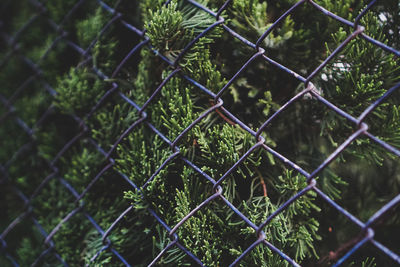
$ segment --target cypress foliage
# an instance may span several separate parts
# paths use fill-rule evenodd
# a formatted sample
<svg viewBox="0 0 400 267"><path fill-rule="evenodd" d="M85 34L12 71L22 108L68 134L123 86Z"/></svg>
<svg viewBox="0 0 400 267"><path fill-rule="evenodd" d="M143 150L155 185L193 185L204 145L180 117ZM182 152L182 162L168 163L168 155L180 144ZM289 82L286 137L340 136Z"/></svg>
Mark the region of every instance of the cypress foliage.
<svg viewBox="0 0 400 267"><path fill-rule="evenodd" d="M188 76L216 94L255 52L218 25L202 37L179 59L180 54L191 41L215 22L215 18L186 1L172 0L166 6L162 0L106 1L135 26L145 28L149 43L130 59L115 77L104 79L98 75L98 70L109 76L132 47L141 40L115 22L99 34L113 17L94 1L85 1L62 25L67 34L53 44L60 33L49 27L46 17L60 24L66 12L75 5L75 1L54 0L42 2L46 10L17 40L18 50L0 70L1 95L10 98L22 81L34 75L34 80L16 99L14 113L4 119L0 128L0 164L9 166L0 188L0 233L18 216L29 208L29 212L6 237L7 251L22 265L32 264L47 247L37 224L48 234L66 217L71 216L52 237L55 252L72 267L91 263L97 266L123 266L122 262L104 244L90 217L105 231L130 204L133 208L108 236L113 248L133 266L147 266L171 241L166 230L147 212L150 207L172 228L201 203L214 194L213 185L180 159L184 156L217 181L258 141L218 109L209 114L179 139L180 153L172 159L153 177L162 164L174 153L166 142L143 122L137 125L118 145L111 155L116 162L109 168L102 152L108 153L122 133L143 116L116 93L112 94L92 113L92 109L116 82L119 91L142 107L154 91L174 70L159 58L159 54L178 65L180 71L167 81L159 93L146 108L146 120L172 142L196 119L213 105L213 99L182 76ZM366 138L358 138L316 178L318 188L362 221L366 221L380 208L397 195L400 189L399 158ZM266 240L301 264L324 266L335 262L347 252L360 230L330 206L310 190L265 226ZM312 80L321 95L344 111L356 117L400 80L399 60L395 56L357 37ZM313 171L345 140L355 131L357 127L306 94L283 112L262 133L266 144L309 172ZM286 201L307 186L306 178L262 149L257 149L222 182L223 196L256 225L260 224ZM289 16L260 44L266 55L304 76L311 73L353 30L315 10L308 2ZM256 232L222 201L217 198L201 209L177 229L178 240L207 266L228 266L257 239ZM257 130L273 113L305 87L296 79L261 59L255 59L221 96L227 109L252 129ZM229 27L254 43L295 1L234 0L221 15ZM400 48L399 28L400 6L395 0L387 0L379 3L361 19L366 34L394 48ZM372 112L365 120L371 133L396 148L400 148L400 97L398 91ZM42 11L38 7L14 1L6 1L0 5L3 18L2 32L14 35L29 18ZM400 220L398 208L389 212L387 217L374 225L377 240L399 254ZM285 260L265 246L259 245L240 262L240 266L289 266ZM394 263L371 246L365 246L347 261L350 266L386 266ZM365 6L358 0L320 1L314 2L352 22ZM160 266L192 266L193 262L181 249L172 246L157 262ZM69 140L81 133L80 137L56 162L54 171L49 164ZM60 266L59 260L51 252L38 263L44 266ZM18 188L28 197L34 194L30 207L25 207L12 188ZM216 12L224 0L200 0L201 4ZM24 55L43 71L35 74L19 56ZM16 123L16 118L20 118L33 130L31 135L24 133ZM66 45L68 39L88 52L83 56ZM79 196L90 185L89 189L78 202L73 192L66 189L71 185ZM10 48L0 44L0 58L6 58ZM121 173L140 188L134 191L121 177ZM0 266L10 266L10 261L0 252ZM46 111L50 113L40 125L36 123ZM39 191L34 191L46 177L50 178ZM55 90L54 96L45 90L47 83ZM92 180L105 168L104 172L93 185ZM3 115L7 112L7 106L0 106ZM20 147L24 153L15 153Z"/></svg>

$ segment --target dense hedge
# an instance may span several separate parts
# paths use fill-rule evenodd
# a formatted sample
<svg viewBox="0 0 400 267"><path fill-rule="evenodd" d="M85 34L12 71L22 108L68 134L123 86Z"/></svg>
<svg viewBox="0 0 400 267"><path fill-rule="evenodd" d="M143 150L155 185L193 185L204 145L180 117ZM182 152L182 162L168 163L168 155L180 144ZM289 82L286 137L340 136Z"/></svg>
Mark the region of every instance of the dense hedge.
<svg viewBox="0 0 400 267"><path fill-rule="evenodd" d="M1 110L0 127L0 161L2 168L0 191L0 232L7 246L0 255L0 266L11 266L10 255L22 266L31 265L50 244L54 248L36 263L42 266L61 265L58 255L72 267L88 263L100 251L93 265L123 265L110 248L103 250L102 237L89 218L105 231L130 204L133 208L108 236L114 249L133 266L147 266L170 241L168 233L147 211L151 208L172 228L193 209L214 193L213 185L178 158L185 157L217 181L258 141L219 109L213 111L179 139L180 152L155 176L151 176L175 151L145 123L139 123L110 154L115 161L111 167L101 151L108 152L124 131L144 115L119 95L120 92L142 107L164 79L175 70L158 56L174 61L189 42L215 22L215 18L186 1L173 0L166 6L162 0L120 1L104 1L123 15L124 20L141 29L145 28L149 42L130 58L114 76L114 71L129 51L143 39L117 19L102 31L114 16L96 1L54 0L44 2L5 0L0 3L1 31L4 41L0 45L1 70L0 75ZM146 120L172 141L201 114L213 105L213 98L182 77L188 76L214 93L218 93L255 52L220 26L216 26L196 43L178 62L181 70L170 78L146 109ZM316 178L319 188L361 221L366 221L380 208L400 192L399 158L368 139L359 138ZM264 228L266 239L301 264L325 266L338 260L352 244L361 230L311 191L291 205ZM395 56L357 37L312 80L321 95L355 118L400 80L399 60ZM263 132L266 144L311 173L357 128L311 97L306 95L277 117ZM255 151L221 184L224 196L257 226L283 203L307 185L306 178L261 148ZM307 2L283 21L261 44L266 55L302 75L310 74L354 30L320 13ZM204 207L178 229L179 241L208 266L227 266L256 240L255 233L222 201L216 200ZM222 96L224 107L251 128L257 130L273 113L304 88L304 84L266 61L257 58L227 89ZM281 14L297 1L292 0L276 1L234 0L221 15L232 29L252 42L256 41ZM394 0L380 2L361 19L368 35L395 48L400 49L399 27L400 5ZM366 117L370 132L394 147L400 148L399 92ZM397 207L374 225L377 239L395 252L400 253L400 217ZM241 266L287 266L287 262L264 246L258 246L241 261ZM352 21L366 5L362 1L352 0L325 1L314 1L337 15ZM348 260L348 264L389 266L394 263L372 246L365 246ZM157 263L161 265L193 265L192 260L177 247L172 247ZM201 0L200 3L215 11L224 4L222 0ZM49 235L65 217L50 242L45 242L41 229ZM142 190L134 190L120 175L125 175ZM15 188L32 200L26 207ZM7 228L19 215L21 220L8 232ZM33 20L26 29L20 30L28 20ZM51 23L60 24L61 28L53 28ZM70 140L74 142L63 151ZM75 200L83 192L83 199Z"/></svg>

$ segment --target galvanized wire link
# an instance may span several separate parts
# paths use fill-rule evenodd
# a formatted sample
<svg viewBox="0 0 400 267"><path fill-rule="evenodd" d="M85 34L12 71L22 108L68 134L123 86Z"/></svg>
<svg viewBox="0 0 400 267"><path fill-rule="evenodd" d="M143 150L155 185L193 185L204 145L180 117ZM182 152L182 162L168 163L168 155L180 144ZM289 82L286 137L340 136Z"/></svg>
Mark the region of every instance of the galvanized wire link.
<svg viewBox="0 0 400 267"><path fill-rule="evenodd" d="M344 209L319 188L316 177L351 144L360 137L367 138L395 156L400 157L400 151L367 131L369 126L365 121L369 114L400 88L400 83L394 86L362 112L357 119L322 96L312 82L313 78L354 39L361 38L387 52L400 57L399 51L367 35L360 23L361 19L377 1L372 0L354 21L349 21L327 10L312 0L299 0L278 18L254 43L231 29L221 15L231 5L231 0L227 0L216 13L194 0L187 0L191 5L215 18L215 22L194 38L172 62L153 48L145 29L140 29L127 21L124 14L117 11L101 0L95 2L112 16L88 47L81 47L72 41L64 28L81 6L92 0L78 0L58 24L48 17L47 10L39 0L30 0L29 4L38 9L12 37L0 28L1 38L8 47L5 57L0 60L0 72L11 59L17 59L32 70L32 74L15 86L14 93L10 96L0 95L1 106L7 111L0 118L0 128L6 120L14 121L28 138L27 143L18 148L8 161L0 163L1 184L9 182L8 171L13 164L27 156L27 151L35 144L34 135L43 125L54 108L51 105L31 128L16 113L15 103L25 92L27 87L34 82L40 82L45 92L52 96L56 94L44 77L41 64L52 51L61 43L65 44L84 60L77 65L85 65L92 57L92 49L112 25L118 24L124 27L140 40L117 65L109 77L102 70L92 65L93 70L101 80L113 80L111 85L86 115L73 117L79 130L69 141L64 144L52 159L41 159L46 162L48 175L27 195L14 185L10 185L14 193L20 200L24 210L0 234L0 250L14 267L20 265L9 250L6 238L23 220L29 220L43 237L43 251L32 264L39 266L44 257L50 255L56 258L64 266L68 266L68 259L62 259L55 249L53 238L65 223L78 216L89 222L102 238L102 247L89 261L94 262L103 251L109 251L127 267L131 264L113 247L112 236L117 225L134 210L132 206L127 206L109 225L107 229L102 229L86 209L84 198L99 180L108 178L105 173L112 172L130 187L138 192L145 190L152 180L173 161L178 161L192 169L213 187L214 192L205 200L194 208L174 226L167 225L155 209L147 208L148 214L169 233L170 241L148 265L155 265L169 249L176 248L182 251L198 265L204 265L199 258L180 242L179 229L191 217L211 202L218 201L234 212L244 223L255 231L255 241L249 246L230 265L235 266L241 262L245 256L258 246L265 246L293 266L300 266L292 258L279 248L267 241L264 229L277 216L308 192L313 191L327 203L359 228L363 236L334 265L338 266L368 242L400 265L400 256L374 239L373 224L400 202L399 194L379 210L365 223ZM325 106L354 125L355 129L351 135L313 171L308 172L266 144L263 133L267 126L287 109L309 93L320 104ZM352 27L353 31L321 64L305 77L269 57L260 46L272 31L287 17L294 14L299 7L307 5L315 8L315 12L328 16L344 25ZM280 206L258 226L237 209L224 195L223 181L257 150L264 150L289 168L307 177L307 185ZM274 113L256 130L247 125L229 111L229 107L225 107L222 97L227 88L257 59L261 59L272 67L285 72L304 84L305 89L289 100ZM242 154L244 155L220 177L212 177L183 155L179 147L179 141L193 128L213 112L222 112L227 119L240 127L254 137L255 144ZM220 27L230 35L253 50L253 54L216 94L180 70L179 64L182 59L202 37L207 36L215 27ZM183 79L214 100L211 106L201 114L173 140L169 139L149 121L146 111L151 102L160 95L163 88L174 76ZM129 174L114 170L115 161L113 154L117 147L129 133L136 130L140 126L145 127L158 136L172 149L172 153L143 184L136 185L128 178ZM112 79L117 76L129 59L138 58L142 49L150 50L172 69L168 76L162 81L145 103L141 106L121 91L119 82ZM113 96L130 105L140 116L109 146L108 151L88 135L89 129L85 123L103 104L108 102ZM103 162L97 173L80 193L60 175L58 166L60 159L75 144L84 137L90 141L87 145L97 150L103 157ZM42 189L53 180L66 189L74 199L75 205L73 209L64 211L66 214L48 234L39 223L33 211L34 201ZM19 40L37 19L43 19L58 35L36 63L25 57L19 46Z"/></svg>

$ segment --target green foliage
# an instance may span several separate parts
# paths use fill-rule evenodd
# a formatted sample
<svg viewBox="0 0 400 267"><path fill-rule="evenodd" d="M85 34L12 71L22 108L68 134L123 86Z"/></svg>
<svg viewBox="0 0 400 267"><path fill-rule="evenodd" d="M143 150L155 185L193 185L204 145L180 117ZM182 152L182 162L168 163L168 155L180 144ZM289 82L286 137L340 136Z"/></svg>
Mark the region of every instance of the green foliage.
<svg viewBox="0 0 400 267"><path fill-rule="evenodd" d="M129 174L130 179L138 185L143 185L144 183L171 153L166 148L162 140L156 135L150 135L147 129L141 127L131 133L127 138L126 142L118 146L117 150L118 158L116 161L116 168L123 173ZM161 176L164 172L163 170L160 174ZM147 139L142 137L147 136Z"/></svg>
<svg viewBox="0 0 400 267"><path fill-rule="evenodd" d="M65 12L66 10L70 10L77 2L76 0L56 0L54 1L47 1L46 0L45 5L48 11L50 18L52 18L55 22L59 23L64 18L66 14Z"/></svg>
<svg viewBox="0 0 400 267"><path fill-rule="evenodd" d="M350 43L344 52L333 62L325 69L325 81L321 79L320 84L328 98L338 106L355 117L359 116L363 111L386 92L390 88L400 81L400 69L398 63L398 59L394 56L376 48L373 44L357 39ZM368 125L370 131L378 136L382 139L396 147L400 147L399 136L400 129L398 108L400 104L396 97L392 97L389 101L380 105L367 117L365 121ZM367 25L365 31L374 33L373 37L382 42L386 43L385 37L379 30L379 23L376 17L372 13L365 15L362 21L363 25ZM360 156L369 158L374 161L382 162L384 156L389 154L383 149L377 154L369 154L371 150L362 144L368 144L368 141L359 142ZM323 134L328 134L334 136L340 135L341 129L334 126L338 121L332 118L324 121L322 130ZM349 33L340 28L339 31L333 36L336 46L345 39Z"/></svg>
<svg viewBox="0 0 400 267"><path fill-rule="evenodd" d="M34 244L32 244L32 240L33 239L25 238L21 240L20 248L16 251L17 255L20 257L23 262L33 262L35 259L37 255L36 254L37 252L35 248L34 250Z"/></svg>
<svg viewBox="0 0 400 267"><path fill-rule="evenodd" d="M155 108L152 110L153 116L157 120L156 125L160 122L167 129L168 133L168 137L173 140L187 127L198 117L199 113L195 112L195 110L190 94L189 88L185 88L183 92L181 88L178 85L182 84L180 80L172 78L169 82L162 94L163 99L157 103L159 109ZM169 101L165 103L164 99L168 99ZM161 117L158 120L157 115ZM171 91L168 90L170 86Z"/></svg>
<svg viewBox="0 0 400 267"><path fill-rule="evenodd" d="M86 265L104 266L111 263L112 259L112 253L109 251L103 251L102 250L104 246L101 236L95 229L93 229L86 234L84 243L87 245L81 253L82 256ZM93 264L90 260L100 251L102 251L95 260Z"/></svg>
<svg viewBox="0 0 400 267"><path fill-rule="evenodd" d="M52 100L48 93L40 90L42 85L40 84L33 84L32 87L33 90L32 95L29 95L19 98L15 105L17 109L21 111L19 115L30 127L33 127L43 114L49 106Z"/></svg>
<svg viewBox="0 0 400 267"><path fill-rule="evenodd" d="M69 167L65 172L64 177L76 190L81 191L90 183L91 179L93 179L95 175L99 170L99 163L102 159L102 155L89 150L88 148L84 147L79 153L73 154L71 158L65 159L69 164L64 164Z"/></svg>
<svg viewBox="0 0 400 267"><path fill-rule="evenodd" d="M149 12L149 16L151 20L148 24L148 35L156 49L163 51L173 50L175 43L181 40L181 36L183 33L183 29L182 24L183 18L181 12L176 10L177 6L176 2L172 2L167 6L163 6L160 10L153 13L150 9Z"/></svg>
<svg viewBox="0 0 400 267"><path fill-rule="evenodd" d="M119 48L117 46L118 42L115 37L108 37L107 35L110 29L100 35L107 23L111 18L109 14L100 7L98 7L93 14L82 20L76 23L76 32L78 44L85 49L89 49L91 51L91 55L93 63L93 66L103 71L103 73L109 74L115 66L115 60L113 56L114 51Z"/></svg>
<svg viewBox="0 0 400 267"><path fill-rule="evenodd" d="M222 248L227 245L220 241L215 242L216 238L223 237L215 230L214 225L220 225L224 222L214 213L208 210L200 211L186 222L182 228L178 232L178 236L185 236L183 243L188 247L196 248L193 252L200 257L203 263L209 266L218 266L223 254ZM184 180L184 190L177 190L176 197L176 207L175 211L176 217L176 221L180 221L185 216L193 209L193 205L190 199L194 197L189 196L191 189L189 183L193 182L186 178L186 183ZM184 171L184 176L189 170Z"/></svg>
<svg viewBox="0 0 400 267"><path fill-rule="evenodd" d="M126 34L117 21L99 35L112 16L97 4L84 3L63 26L71 40L89 53L76 65L80 55L70 56L64 39L53 43L58 34L49 31L47 22L41 17L21 33L17 42L22 52L43 70L13 103L16 113L2 117L0 161L11 178L1 192L5 221L0 223L1 231L18 215L20 208L7 190L15 185L29 197L35 192L32 202L32 215L48 234L71 212L76 211L53 235L54 249L69 265L119 266L123 265L110 249L114 249L135 266L146 266L172 242L168 232L147 212L150 207L171 229L215 192L212 183L181 160L184 156L217 182L258 141L234 121L221 108L215 109L181 137L182 132L214 104L214 99L182 76L188 76L214 93L219 92L254 52L219 25L215 27L181 55L187 45L216 21L214 17L186 1L173 0L167 6L163 0L105 1L136 27L144 26L150 43L130 58L116 76L109 79L100 79L95 69L109 75L141 38ZM361 220L366 221L397 194L400 188L399 159L366 138L359 138L315 178L316 186ZM324 98L356 118L400 80L399 58L356 36L312 81ZM312 97L305 96L279 115L262 133L266 144L307 171L315 170L357 127L327 109ZM354 229L311 190L294 201L262 228L266 240L303 265L328 258L345 237L354 235ZM258 147L221 182L222 195L255 225L260 225L283 204L308 185L306 178L276 158L262 147ZM319 12L306 2L284 20L261 42L267 56L306 77L354 31ZM177 228L178 241L208 266L225 266L231 263L259 238L253 229L217 197L199 210ZM221 96L224 107L255 131L278 109L304 86L270 64L258 59L250 63ZM296 1L233 0L221 14L227 25L253 43ZM399 47L398 24L399 5L395 0L381 2L361 19L366 34L393 47ZM395 93L364 118L370 133L400 149L400 96ZM30 265L44 249L42 236L30 225L7 244L21 265ZM11 97L24 80L35 73L17 57L12 56L0 73L2 96ZM287 261L261 243L245 256L239 266L288 266ZM353 20L363 7L361 1L349 0L332 1L318 0L317 4L346 19ZM394 210L385 222L377 222L376 230L391 247L398 246L400 216ZM118 90L141 107L173 70L158 55L163 55L181 69L161 89L140 115L135 107L120 97ZM158 261L159 265L193 266L189 256L173 245ZM59 23L77 1L44 1L48 17ZM23 5L17 15L7 21L5 27L14 35L35 13L34 8ZM372 266L388 264L380 256L371 259L368 248L350 261L350 265ZM105 247L101 235L88 218L92 218L104 232L131 204L132 208L115 226L108 237L109 247ZM151 124L172 142L179 136L179 154L170 159L175 151L146 124ZM73 116L81 117L89 130L78 141L68 144L82 129ZM223 5L224 0L200 0L201 4L216 12ZM91 115L87 115L114 83L119 86ZM32 138L23 132L15 120L18 116L33 129ZM59 261L45 257L39 262L44 266L56 266ZM103 156L119 140L111 162ZM56 96L48 94L43 80L55 88ZM52 102L49 114L41 124L35 125ZM110 162L115 164L94 181L98 173ZM140 189L135 190L118 174L123 174ZM332 226L342 230L328 235L323 230ZM133 123L138 123L123 139L118 139ZM91 185L78 204L75 198ZM34 190L47 176L47 181L39 191ZM7 57L7 50L0 44L0 54ZM14 153L25 144L23 154ZM77 191L69 192L66 182ZM10 111L1 105L1 114ZM386 225L391 231L379 232ZM18 10L12 2L7 8ZM60 158L52 162L61 150Z"/></svg>
<svg viewBox="0 0 400 267"><path fill-rule="evenodd" d="M158 51L163 54L173 62L187 45L199 34L208 28L214 22L214 18L192 6L188 5L179 5L173 0L169 5L161 7L160 10L154 13L150 10L149 16L151 19L148 23L148 29L147 33L153 44ZM201 38L184 56L180 65L192 73L195 71L195 66L202 68L204 63L209 60L209 52L206 46L214 41L215 38L220 36L220 28L216 27L205 36ZM193 63L197 61L201 62Z"/></svg>
<svg viewBox="0 0 400 267"><path fill-rule="evenodd" d="M77 26L77 31L76 31L78 42L82 47L87 48L95 38L97 38L106 21L107 21L107 16L104 14L106 14L101 7L98 7L93 15L89 16L88 18L81 21L77 23L76 28Z"/></svg>
<svg viewBox="0 0 400 267"><path fill-rule="evenodd" d="M254 42L272 25L270 15L268 14L267 7L268 5L266 1L261 3L257 0L246 1L240 0L233 1L231 10L233 18L232 21L233 25L238 28L238 32L243 33L246 37ZM269 48L277 48L284 42L292 37L294 29L294 23L289 16L283 22L277 34L272 33L268 35L268 37L264 39L264 45Z"/></svg>
<svg viewBox="0 0 400 267"><path fill-rule="evenodd" d="M77 69L71 68L70 72L58 79L58 84L56 88L57 93L54 104L58 108L64 113L68 113L83 114L89 111L101 97L103 92L105 92L101 80L87 69L85 68L76 70Z"/></svg>
<svg viewBox="0 0 400 267"><path fill-rule="evenodd" d="M131 124L138 119L138 115L131 105L125 103L120 104L116 104L111 107L106 109L102 109L94 114L88 122L91 130L91 136L101 145L103 149L107 149L111 147L113 141L117 139Z"/></svg>
<svg viewBox="0 0 400 267"><path fill-rule="evenodd" d="M145 50L141 50L141 55L142 59L138 67L138 71L137 75L132 83L134 88L129 88L129 95L135 99L139 105L143 105L151 94L155 89L158 82L160 82L161 71L159 69L161 62L157 60L157 58L153 55L151 51Z"/></svg>

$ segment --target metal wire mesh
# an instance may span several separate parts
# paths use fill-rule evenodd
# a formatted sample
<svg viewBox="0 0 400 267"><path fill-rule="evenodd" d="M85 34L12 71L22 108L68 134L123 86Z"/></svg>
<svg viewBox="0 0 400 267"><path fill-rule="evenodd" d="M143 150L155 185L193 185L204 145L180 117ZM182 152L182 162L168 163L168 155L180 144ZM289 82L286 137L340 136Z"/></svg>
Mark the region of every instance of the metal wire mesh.
<svg viewBox="0 0 400 267"><path fill-rule="evenodd" d="M44 257L54 257L63 265L68 265L68 259L64 259L58 254L52 239L62 226L78 215L89 221L102 237L103 245L96 255L91 258L92 263L103 251L108 250L124 264L130 266L129 262L112 246L111 235L121 220L133 210L133 206L129 206L105 229L101 228L85 209L84 197L103 176L107 172L112 170L134 190L144 190L149 182L172 161L180 161L185 165L192 169L213 185L215 193L194 208L177 225L167 225L157 211L149 208L148 212L169 234L170 241L148 265L155 265L164 254L172 248L179 248L198 265L203 265L200 259L181 243L177 230L192 216L211 202L221 201L255 231L255 240L230 266L235 266L251 251L258 246L266 246L293 266L300 266L290 256L266 240L263 229L278 215L309 191L313 191L327 203L361 229L362 235L334 265L340 265L364 245L368 242L399 264L400 256L374 239L374 230L372 225L388 211L400 202L400 194L378 210L367 222L363 222L344 209L319 188L315 178L351 144L361 137L367 138L391 153L396 157L400 157L400 151L368 132L368 125L365 120L371 112L400 88L400 83L391 88L381 97L373 103L357 118L340 109L323 97L311 81L336 56L354 39L360 38L382 49L399 57L400 52L368 36L359 21L372 7L377 0L372 0L354 21L349 21L326 10L321 6L310 0L300 0L282 15L253 43L237 33L227 25L221 14L232 1L226 1L216 13L193 0L186 0L192 5L214 17L215 22L190 42L173 62L158 53L151 45L145 29L139 29L127 21L122 13L118 12L101 0L97 1L98 5L110 14L111 18L87 48L82 48L69 40L68 33L62 28L86 1L80 0L65 15L61 22L57 23L47 17L46 8L37 0L30 0L29 4L38 11L12 36L3 31L1 32L8 54L1 60L0 67L5 68L9 59L16 58L31 70L32 75L20 79L21 83L16 88L11 96L0 95L4 111L0 121L4 125L5 120L13 120L24 134L27 141L12 154L7 162L3 162L0 166L2 183L7 184L9 170L18 161L24 159L35 142L34 134L52 114L53 106L49 106L40 119L30 126L16 114L15 102L32 83L40 82L42 90L51 96L57 94L47 82L39 65L44 58L61 43L65 44L68 48L87 59L91 57L92 49L96 43L112 24L120 23L139 41L119 63L109 77L93 65L93 69L101 79L114 79L127 61L139 56L141 49L148 49L174 69L162 82L142 106L137 105L133 99L119 91L120 84L116 79L98 102L83 118L90 118L112 95L116 95L137 110L139 118L131 124L113 144L110 150L106 151L92 138L88 144L100 152L104 158L104 166L81 193L69 184L59 173L58 163L63 155L89 131L82 118L74 116L78 131L69 141L62 146L56 156L51 159L44 159L48 174L28 195L15 186L12 187L13 192L7 192L19 198L22 204L20 215L6 227L0 235L1 251L13 265L18 266L18 262L9 251L7 239L23 220L30 220L44 239L44 249L32 265L40 265ZM306 95L311 95L320 103L355 125L356 130L312 172L307 172L296 164L267 145L261 134L268 125L285 110ZM287 17L295 13L298 8L305 5L312 6L318 12L354 29L352 33L317 67L306 77L271 59L260 46L264 39ZM221 183L233 172L256 150L265 150L275 158L306 177L308 185L288 200L259 225L255 224L224 197L224 188ZM255 59L261 59L274 67L282 70L304 84L304 89L281 107L256 131L240 120L225 107L222 98L227 89L248 67ZM181 155L178 143L191 129L208 115L218 110L224 113L226 117L254 136L256 143L221 177L211 177L199 167ZM215 27L221 27L233 37L254 50L254 54L216 94L190 77L181 73L178 63L200 38L208 35ZM165 84L176 75L190 83L213 99L213 104L197 118L173 140L170 140L150 123L146 111L148 106L160 93ZM115 162L112 156L114 151L124 138L140 126L145 126L172 148L172 153L151 176L144 185L136 185L128 178L128 174L113 170ZM51 232L45 232L32 211L35 199L42 189L53 179L72 194L75 206L54 228ZM34 62L24 56L19 46L19 40L37 19L44 19L47 25L58 35L38 61Z"/></svg>

